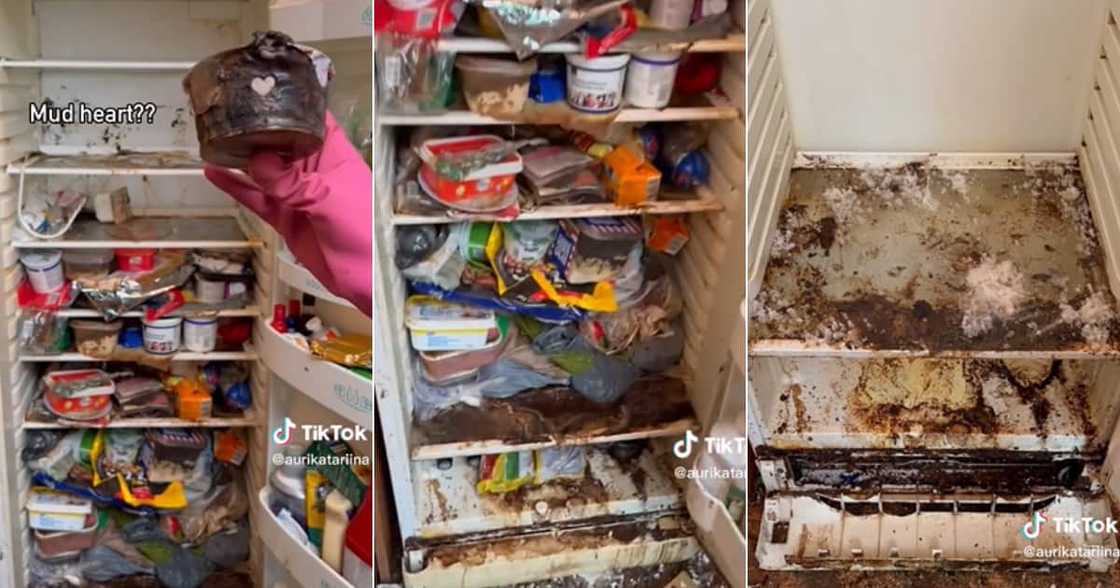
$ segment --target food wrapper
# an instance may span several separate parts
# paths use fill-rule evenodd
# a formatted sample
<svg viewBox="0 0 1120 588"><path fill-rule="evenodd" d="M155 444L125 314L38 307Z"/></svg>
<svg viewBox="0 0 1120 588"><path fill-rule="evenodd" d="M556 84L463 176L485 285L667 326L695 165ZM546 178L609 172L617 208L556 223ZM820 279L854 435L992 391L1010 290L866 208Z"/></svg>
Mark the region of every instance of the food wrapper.
<svg viewBox="0 0 1120 588"><path fill-rule="evenodd" d="M569 446L540 449L536 451L536 483L541 484L549 481L561 479L580 479L584 477L587 462L585 448L580 446Z"/></svg>
<svg viewBox="0 0 1120 588"><path fill-rule="evenodd" d="M187 255L181 251L161 251L156 256L155 267L150 271L139 273L119 271L104 277L96 278L81 278L76 280L82 292L100 314L108 320L112 320L137 307L147 300L183 286L194 272L194 266L188 263Z"/></svg>
<svg viewBox="0 0 1120 588"><path fill-rule="evenodd" d="M18 342L22 351L29 354L57 354L62 353L69 349L71 342L68 326L68 319L52 311L25 310L21 313Z"/></svg>
<svg viewBox="0 0 1120 588"><path fill-rule="evenodd" d="M536 480L536 471L533 451L521 451L494 455L484 455L480 462L479 480L476 485L478 493L502 494L514 491Z"/></svg>
<svg viewBox="0 0 1120 588"><path fill-rule="evenodd" d="M324 341L312 340L310 344L312 354L321 359L349 367L368 368L372 369L372 337L357 335L344 335L339 337Z"/></svg>
<svg viewBox="0 0 1120 588"><path fill-rule="evenodd" d="M340 441L330 442L316 441L309 446L307 454L318 457L323 465L319 465L309 468L322 474L332 486L342 493L352 504L361 504L364 499L372 480L372 470L369 465L356 461L349 465L345 463L348 457L353 455L351 448L344 442Z"/></svg>

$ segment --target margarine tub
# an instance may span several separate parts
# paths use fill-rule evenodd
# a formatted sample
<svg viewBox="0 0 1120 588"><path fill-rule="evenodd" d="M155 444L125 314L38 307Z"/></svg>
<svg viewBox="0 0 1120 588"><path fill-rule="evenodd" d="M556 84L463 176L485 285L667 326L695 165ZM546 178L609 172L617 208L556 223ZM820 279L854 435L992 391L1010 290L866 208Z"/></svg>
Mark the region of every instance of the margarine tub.
<svg viewBox="0 0 1120 588"><path fill-rule="evenodd" d="M498 329L495 315L492 311L475 307L446 302L427 296L410 296L406 302L406 324L410 331L411 344L417 351L452 351L478 349L486 346L492 330Z"/></svg>

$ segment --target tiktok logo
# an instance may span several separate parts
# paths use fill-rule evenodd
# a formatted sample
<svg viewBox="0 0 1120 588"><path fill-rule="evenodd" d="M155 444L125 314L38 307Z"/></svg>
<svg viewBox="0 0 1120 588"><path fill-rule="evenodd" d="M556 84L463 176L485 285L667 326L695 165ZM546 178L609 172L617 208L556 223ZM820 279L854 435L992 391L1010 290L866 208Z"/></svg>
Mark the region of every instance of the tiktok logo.
<svg viewBox="0 0 1120 588"><path fill-rule="evenodd" d="M1048 520L1046 516L1039 512L1035 512L1032 517L1033 518L1023 526L1021 533L1026 540L1031 541L1039 537L1044 522Z"/></svg>
<svg viewBox="0 0 1120 588"><path fill-rule="evenodd" d="M699 440L699 437L690 430L686 430L684 438L674 444L673 451L676 456L680 458L687 458L691 453L693 443Z"/></svg>
<svg viewBox="0 0 1120 588"><path fill-rule="evenodd" d="M273 434L273 440L280 445L285 445L291 440L291 432L296 428L296 424L289 418L285 416L283 425L275 430Z"/></svg>

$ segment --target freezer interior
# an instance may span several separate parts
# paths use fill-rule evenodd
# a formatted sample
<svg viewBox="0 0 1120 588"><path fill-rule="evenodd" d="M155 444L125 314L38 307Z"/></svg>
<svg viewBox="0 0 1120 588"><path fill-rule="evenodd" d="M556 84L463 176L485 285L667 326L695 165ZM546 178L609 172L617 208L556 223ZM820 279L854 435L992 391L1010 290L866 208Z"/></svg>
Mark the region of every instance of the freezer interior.
<svg viewBox="0 0 1120 588"><path fill-rule="evenodd" d="M766 492L756 556L765 569L902 569L910 567L1056 569L1066 566L1100 572L1115 564L1110 534L1065 533L1048 524L1037 537L1019 532L1036 517L1107 517L1116 499L1116 294L1120 291L1115 196L1118 32L1113 6L1093 1L1064 12L1051 2L994 3L972 12L957 2L918 6L884 2L847 5L775 1L755 3L756 43L749 52L751 165L749 176L749 432ZM948 49L934 45L947 34L960 41ZM1067 547L1033 556L1034 547Z"/></svg>

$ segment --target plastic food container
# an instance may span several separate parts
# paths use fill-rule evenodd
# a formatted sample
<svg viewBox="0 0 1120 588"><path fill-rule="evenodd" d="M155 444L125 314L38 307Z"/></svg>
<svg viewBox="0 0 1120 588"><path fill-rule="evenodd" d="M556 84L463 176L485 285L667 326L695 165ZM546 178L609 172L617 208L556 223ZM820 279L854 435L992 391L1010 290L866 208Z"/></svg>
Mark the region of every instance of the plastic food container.
<svg viewBox="0 0 1120 588"><path fill-rule="evenodd" d="M217 333L217 319L199 319L185 318L183 322L183 345L187 350L195 352L206 352L211 351L216 347Z"/></svg>
<svg viewBox="0 0 1120 588"><path fill-rule="evenodd" d="M664 52L649 51L634 54L630 62L627 75L625 96L628 103L636 107L658 109L663 108L669 104L677 69L681 59L681 53L670 51Z"/></svg>
<svg viewBox="0 0 1120 588"><path fill-rule="evenodd" d="M425 296L411 296L406 303L406 324L410 331L412 346L419 351L452 351L480 349L486 346L490 338L490 331L498 327L494 312L482 309L449 303Z"/></svg>
<svg viewBox="0 0 1120 588"><path fill-rule="evenodd" d="M111 249L75 249L66 251L62 256L66 278L71 280L84 277L102 277L111 272L114 253Z"/></svg>
<svg viewBox="0 0 1120 588"><path fill-rule="evenodd" d="M154 269L156 249L118 249L114 251L116 257L118 269L125 272L148 271Z"/></svg>
<svg viewBox="0 0 1120 588"><path fill-rule="evenodd" d="M472 56L458 56L456 60L456 68L460 73L463 89L470 110L479 114L495 116L507 116L520 114L529 96L530 78L537 68L536 61L532 59L522 62L503 59Z"/></svg>
<svg viewBox="0 0 1120 588"><path fill-rule="evenodd" d="M45 389L61 397L68 398L77 398L113 394L115 390L114 382L106 372L94 369L85 369L81 370L50 371L42 377L42 383Z"/></svg>
<svg viewBox="0 0 1120 588"><path fill-rule="evenodd" d="M570 107L579 111L596 114L608 114L621 108L627 67L630 60L630 54L609 55L590 59L577 54L570 53L565 56L568 64L567 73L567 100Z"/></svg>
<svg viewBox="0 0 1120 588"><path fill-rule="evenodd" d="M77 352L87 356L97 358L107 358L111 356L117 345L119 333L122 327L122 321L105 322L100 320L72 320L70 324L74 332Z"/></svg>
<svg viewBox="0 0 1120 588"><path fill-rule="evenodd" d="M226 167L244 168L253 152L264 151L276 153L289 160L303 158L320 149L324 140L327 86L334 73L329 58L319 52L296 43L282 32L256 32L248 45L219 53L198 62L188 73L183 82L194 113L201 158L208 162Z"/></svg>
<svg viewBox="0 0 1120 588"><path fill-rule="evenodd" d="M522 157L515 151L499 162L486 165L468 174L464 179L457 181L446 177L437 172L437 163L440 158L462 157L501 145L504 141L495 135L476 135L424 141L419 154L424 163L421 167L419 179L424 189L435 199L450 206L484 207L503 200L515 187L516 177L523 169Z"/></svg>
<svg viewBox="0 0 1120 588"><path fill-rule="evenodd" d="M62 253L58 250L27 250L20 254L20 260L25 269L29 281L35 293L44 294L55 292L65 284L65 279L62 264Z"/></svg>
<svg viewBox="0 0 1120 588"><path fill-rule="evenodd" d="M207 444L207 435L196 429L164 429L148 429L145 435L152 448L155 459L161 461L175 461L192 466Z"/></svg>
<svg viewBox="0 0 1120 588"><path fill-rule="evenodd" d="M526 265L533 265L540 261L545 255L556 237L558 230L558 224L554 221L523 221L503 224L504 242L504 250L515 263Z"/></svg>
<svg viewBox="0 0 1120 588"><path fill-rule="evenodd" d="M183 317L168 317L153 321L143 320L143 329L144 349L150 353L157 354L172 354L179 350L181 339Z"/></svg>
<svg viewBox="0 0 1120 588"><path fill-rule="evenodd" d="M54 491L41 487L35 487L30 490L27 506L29 526L33 529L44 531L80 532L87 528L87 518L93 514L93 505L91 501L75 496Z"/></svg>
<svg viewBox="0 0 1120 588"><path fill-rule="evenodd" d="M44 402L50 412L61 418L78 421L96 420L108 416L112 409L112 394L93 396L86 396L70 398L62 397L47 389L43 395Z"/></svg>
<svg viewBox="0 0 1120 588"><path fill-rule="evenodd" d="M91 514L85 517L86 527L79 531L68 531L46 532L34 529L34 537L40 555L49 559L62 558L74 552L79 552L94 546L96 540L98 524L97 517Z"/></svg>
<svg viewBox="0 0 1120 588"><path fill-rule="evenodd" d="M419 352L424 371L424 376L431 382L437 384L465 376L483 366L496 361L506 347L511 337L511 326L507 318L499 317L498 322L499 328L485 346L477 350L465 351L435 352Z"/></svg>

